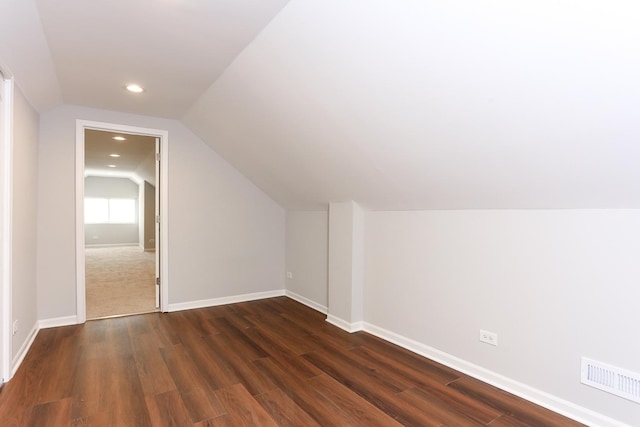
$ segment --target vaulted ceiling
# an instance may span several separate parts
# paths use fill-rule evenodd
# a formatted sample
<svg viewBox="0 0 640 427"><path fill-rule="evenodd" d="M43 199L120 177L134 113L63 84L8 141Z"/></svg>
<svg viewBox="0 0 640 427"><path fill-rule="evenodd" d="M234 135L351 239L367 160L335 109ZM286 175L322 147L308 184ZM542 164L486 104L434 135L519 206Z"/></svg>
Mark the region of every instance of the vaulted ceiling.
<svg viewBox="0 0 640 427"><path fill-rule="evenodd" d="M448 2L416 0L385 0L370 2L355 0L239 0L0 0L0 60L10 67L28 98L41 112L63 102L181 120L223 157L283 206L293 209L321 209L329 202L352 199L371 209L569 208L640 208L640 17L640 4L631 0L459 0ZM132 81L143 85L147 92L134 96L121 88Z"/></svg>

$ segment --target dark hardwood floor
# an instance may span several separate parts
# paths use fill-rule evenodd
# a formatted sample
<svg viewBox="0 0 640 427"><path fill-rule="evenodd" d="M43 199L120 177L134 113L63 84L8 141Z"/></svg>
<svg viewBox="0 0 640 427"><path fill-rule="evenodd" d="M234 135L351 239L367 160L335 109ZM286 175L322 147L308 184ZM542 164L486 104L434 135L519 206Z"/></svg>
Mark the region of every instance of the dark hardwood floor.
<svg viewBox="0 0 640 427"><path fill-rule="evenodd" d="M324 316L290 299L283 297L259 301L165 314L157 313L87 322L83 325L41 330L16 376L0 390L0 426L362 426L480 426L505 427L528 426L576 426L580 424L364 333L349 334L325 322Z"/></svg>

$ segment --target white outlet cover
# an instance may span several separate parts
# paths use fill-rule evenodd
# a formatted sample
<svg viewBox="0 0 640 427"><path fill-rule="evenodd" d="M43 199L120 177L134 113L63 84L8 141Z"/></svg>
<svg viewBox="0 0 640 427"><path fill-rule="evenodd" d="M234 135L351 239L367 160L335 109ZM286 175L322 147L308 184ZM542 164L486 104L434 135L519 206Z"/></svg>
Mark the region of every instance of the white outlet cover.
<svg viewBox="0 0 640 427"><path fill-rule="evenodd" d="M495 346L499 345L498 344L498 338L496 333L491 332L483 330L480 330L480 334L479 339L481 342Z"/></svg>

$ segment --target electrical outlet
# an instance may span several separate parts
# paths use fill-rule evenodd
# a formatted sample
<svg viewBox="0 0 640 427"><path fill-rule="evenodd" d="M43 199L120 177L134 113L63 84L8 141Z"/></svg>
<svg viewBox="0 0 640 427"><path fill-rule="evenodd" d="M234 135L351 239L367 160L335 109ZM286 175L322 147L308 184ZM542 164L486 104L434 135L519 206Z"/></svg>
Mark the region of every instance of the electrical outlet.
<svg viewBox="0 0 640 427"><path fill-rule="evenodd" d="M18 331L18 319L14 320L12 330L12 334L15 335Z"/></svg>
<svg viewBox="0 0 640 427"><path fill-rule="evenodd" d="M483 330L480 330L480 341L491 345L496 346L498 345L498 337L496 333L491 332Z"/></svg>
<svg viewBox="0 0 640 427"><path fill-rule="evenodd" d="M293 277L293 276L292 272L287 272L286 275L287 279L292 279Z"/></svg>

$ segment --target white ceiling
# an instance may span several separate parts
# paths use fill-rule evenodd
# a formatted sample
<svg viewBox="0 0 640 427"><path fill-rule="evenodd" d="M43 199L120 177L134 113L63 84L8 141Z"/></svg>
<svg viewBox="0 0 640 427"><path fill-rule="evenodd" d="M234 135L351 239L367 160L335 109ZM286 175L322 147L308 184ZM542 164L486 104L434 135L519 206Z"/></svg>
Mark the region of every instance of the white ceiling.
<svg viewBox="0 0 640 427"><path fill-rule="evenodd" d="M0 65L7 73L17 77L17 82L34 107L39 111L44 111L57 105L62 102L62 95L46 39L42 27L38 11L34 0L0 0Z"/></svg>
<svg viewBox="0 0 640 427"><path fill-rule="evenodd" d="M156 170L155 154L156 150L155 137L88 129L85 132L85 176L102 176L127 177L139 183L144 180L155 186ZM116 137L122 137L126 139L122 141L112 139ZM111 157L115 153L120 157Z"/></svg>
<svg viewBox="0 0 640 427"><path fill-rule="evenodd" d="M640 208L640 3L633 0L456 0L449 2L414 0L322 0L212 0L0 0L0 61L11 69L33 105L42 112L61 102L180 119L227 160L283 206L294 209L324 209L328 202L353 199L372 209L565 208ZM121 86L134 80L148 89L141 96L126 93Z"/></svg>
<svg viewBox="0 0 640 427"><path fill-rule="evenodd" d="M182 120L247 176L285 206L307 210L323 206L329 201L354 199L372 210L508 208L640 208L640 2L600 0L495 0L417 1L293 0L191 108Z"/></svg>
<svg viewBox="0 0 640 427"><path fill-rule="evenodd" d="M37 7L65 104L75 104L162 117L179 118L206 88L210 86L239 53L288 1L282 0L36 0ZM142 96L136 96L122 89L128 83L139 83L148 91Z"/></svg>

